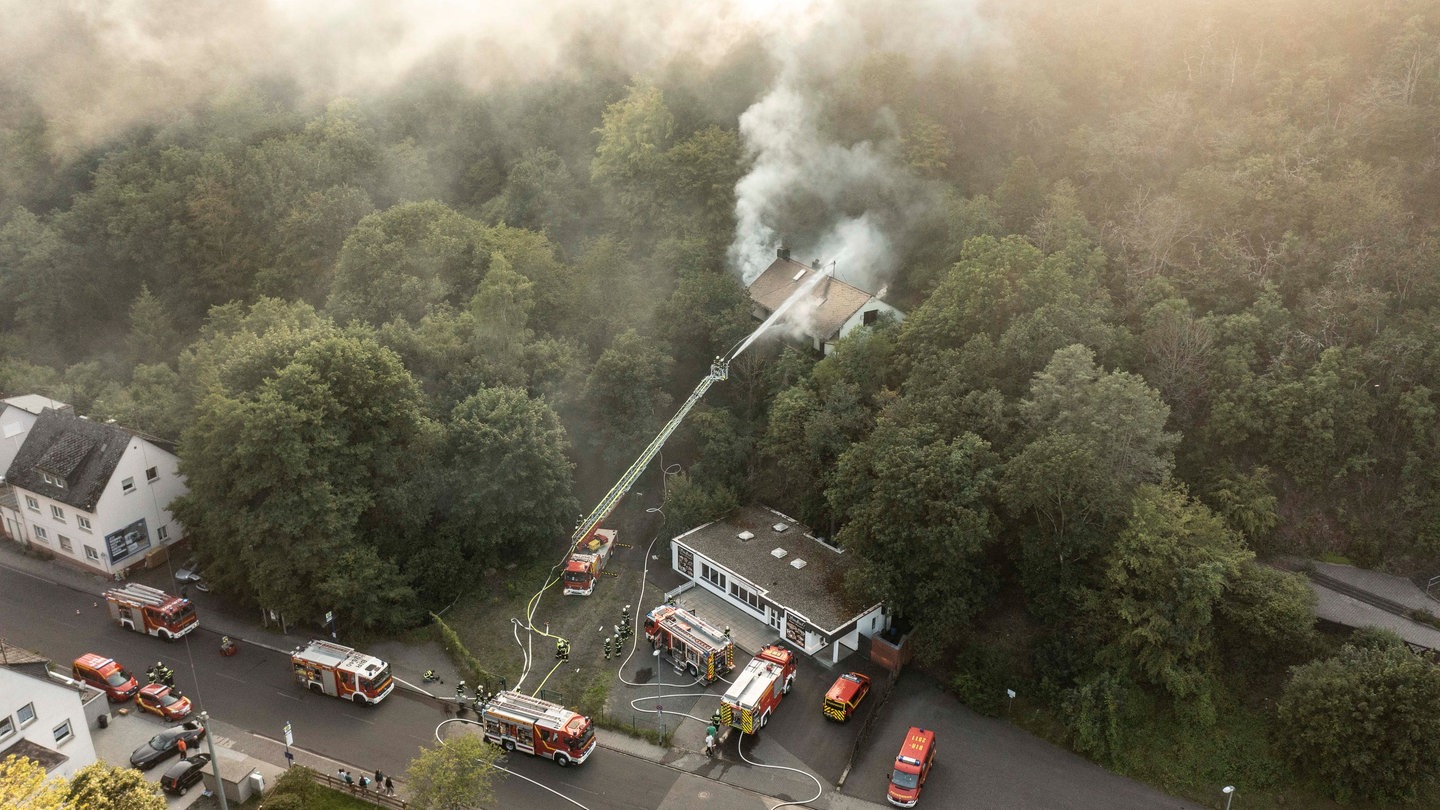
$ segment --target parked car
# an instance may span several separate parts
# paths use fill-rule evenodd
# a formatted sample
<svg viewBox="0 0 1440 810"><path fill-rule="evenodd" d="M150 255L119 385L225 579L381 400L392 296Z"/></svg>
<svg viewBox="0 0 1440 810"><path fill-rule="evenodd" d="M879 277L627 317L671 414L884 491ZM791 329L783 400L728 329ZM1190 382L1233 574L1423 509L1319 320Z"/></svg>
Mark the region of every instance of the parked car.
<svg viewBox="0 0 1440 810"><path fill-rule="evenodd" d="M823 712L827 717L843 722L848 721L870 690L871 679L862 673L852 672L841 675L828 690L823 702Z"/></svg>
<svg viewBox="0 0 1440 810"><path fill-rule="evenodd" d="M72 674L74 678L105 692L111 702L124 702L136 694L140 687L136 679L115 661L93 653L88 653L76 659L72 665Z"/></svg>
<svg viewBox="0 0 1440 810"><path fill-rule="evenodd" d="M168 729L159 733L133 751L130 757L130 766L143 770L148 770L167 758L178 753L178 742L182 739L186 740L187 750L193 750L206 733L204 728L194 721L188 721L184 725Z"/></svg>
<svg viewBox="0 0 1440 810"><path fill-rule="evenodd" d="M192 558L182 565L175 573L175 580L182 585L193 585L198 591L205 592L209 591L208 585L204 580L199 568L198 560Z"/></svg>
<svg viewBox="0 0 1440 810"><path fill-rule="evenodd" d="M161 789L168 793L179 796L183 796L191 786L201 781L204 771L211 761L209 754L202 753L189 756L187 760L175 763L163 774L160 780Z"/></svg>
<svg viewBox="0 0 1440 810"><path fill-rule="evenodd" d="M921 791L934 763L936 748L936 736L934 731L911 726L896 758L887 790L887 800L893 805L904 808L915 807Z"/></svg>
<svg viewBox="0 0 1440 810"><path fill-rule="evenodd" d="M141 688L136 697L137 706L142 710L156 714L166 720L174 721L184 719L192 712L191 701L172 687L159 683L154 683Z"/></svg>

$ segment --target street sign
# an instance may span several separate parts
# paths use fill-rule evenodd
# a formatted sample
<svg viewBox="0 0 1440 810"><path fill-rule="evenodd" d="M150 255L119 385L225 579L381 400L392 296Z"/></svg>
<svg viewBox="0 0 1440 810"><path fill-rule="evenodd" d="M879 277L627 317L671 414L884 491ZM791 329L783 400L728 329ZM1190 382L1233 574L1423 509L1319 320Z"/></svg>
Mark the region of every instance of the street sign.
<svg viewBox="0 0 1440 810"><path fill-rule="evenodd" d="M283 728L285 742L286 746L293 745L293 736L291 723L287 721Z"/></svg>
<svg viewBox="0 0 1440 810"><path fill-rule="evenodd" d="M334 618L333 615L333 611L327 611L325 618L325 623L328 624L333 623Z"/></svg>

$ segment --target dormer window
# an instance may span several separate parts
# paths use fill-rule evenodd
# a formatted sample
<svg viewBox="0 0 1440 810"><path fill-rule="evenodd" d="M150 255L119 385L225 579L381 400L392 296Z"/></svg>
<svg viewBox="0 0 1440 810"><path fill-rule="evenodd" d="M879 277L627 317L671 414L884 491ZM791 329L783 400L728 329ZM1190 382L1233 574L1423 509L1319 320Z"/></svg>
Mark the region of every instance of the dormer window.
<svg viewBox="0 0 1440 810"><path fill-rule="evenodd" d="M48 484L60 489L65 489L66 487L65 480L57 475L53 475L47 472L42 471L41 474L44 481Z"/></svg>

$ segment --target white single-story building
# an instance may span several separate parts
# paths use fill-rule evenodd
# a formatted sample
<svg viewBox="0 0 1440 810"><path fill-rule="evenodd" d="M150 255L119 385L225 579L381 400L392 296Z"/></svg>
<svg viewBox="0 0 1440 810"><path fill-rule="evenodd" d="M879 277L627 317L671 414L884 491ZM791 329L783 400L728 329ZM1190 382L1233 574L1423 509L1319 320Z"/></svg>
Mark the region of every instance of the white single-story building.
<svg viewBox="0 0 1440 810"><path fill-rule="evenodd" d="M821 280L815 281L816 274L826 275L826 269L817 261L814 267L792 260L788 248L779 248L774 262L748 285L748 292L754 307L752 315L763 322L802 288L808 289L802 299L795 302L785 317L816 351L829 355L837 342L858 327L873 325L883 314L903 322L904 313L884 301L880 297L834 277L833 272Z"/></svg>
<svg viewBox="0 0 1440 810"><path fill-rule="evenodd" d="M44 409L30 427L23 444L4 474L5 491L0 499L0 528L13 539L47 550L61 560L107 576L144 562L147 554L183 540L183 528L168 510L172 501L189 490L179 471L179 458L152 439L117 425L97 422L75 414L72 409Z"/></svg>
<svg viewBox="0 0 1440 810"><path fill-rule="evenodd" d="M0 761L13 754L31 759L44 767L48 774L69 778L82 768L98 761L90 730L99 725L101 716L110 714L107 699L102 692L49 669L47 659L0 641Z"/></svg>
<svg viewBox="0 0 1440 810"><path fill-rule="evenodd" d="M882 603L857 607L847 602L842 583L850 562L844 551L820 541L805 527L782 513L761 506L742 507L726 518L695 528L672 540L672 568L701 587L719 595L775 628L786 642L809 655L828 657L833 663L858 647L860 636L871 637L888 629L889 620Z"/></svg>

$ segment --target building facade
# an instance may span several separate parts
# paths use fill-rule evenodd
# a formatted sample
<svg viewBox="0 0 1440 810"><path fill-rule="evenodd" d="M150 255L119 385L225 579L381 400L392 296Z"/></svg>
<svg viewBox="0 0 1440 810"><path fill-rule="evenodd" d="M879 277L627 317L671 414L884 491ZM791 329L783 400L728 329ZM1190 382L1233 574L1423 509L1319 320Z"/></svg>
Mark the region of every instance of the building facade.
<svg viewBox="0 0 1440 810"><path fill-rule="evenodd" d="M183 539L183 528L168 510L172 500L188 492L175 455L155 441L118 426L91 421L68 410L45 409L37 418L4 476L10 494L0 501L0 525L15 540L49 551L55 558L107 576L144 562L146 555Z"/></svg>
<svg viewBox="0 0 1440 810"><path fill-rule="evenodd" d="M903 322L905 313L882 300L880 294L874 294L835 277L833 263L829 270L818 261L812 266L791 259L788 249L780 248L774 261L747 286L755 318L764 321L794 297L783 318L792 336L800 337L816 351L829 356L837 342L858 327L874 325L884 316Z"/></svg>
<svg viewBox="0 0 1440 810"><path fill-rule="evenodd" d="M0 642L0 761L13 754L37 761L50 774L71 778L79 769L98 761L90 730L99 725L101 714L108 716L109 708L104 694L61 674L50 671L46 659Z"/></svg>
<svg viewBox="0 0 1440 810"><path fill-rule="evenodd" d="M792 518L762 506L741 507L725 519L694 528L672 540L672 568L690 581L722 597L773 627L788 644L808 654L835 662L858 647L860 636L875 636L888 628L890 622L882 604L854 606L844 597L843 578L851 563L843 551L825 544Z"/></svg>

